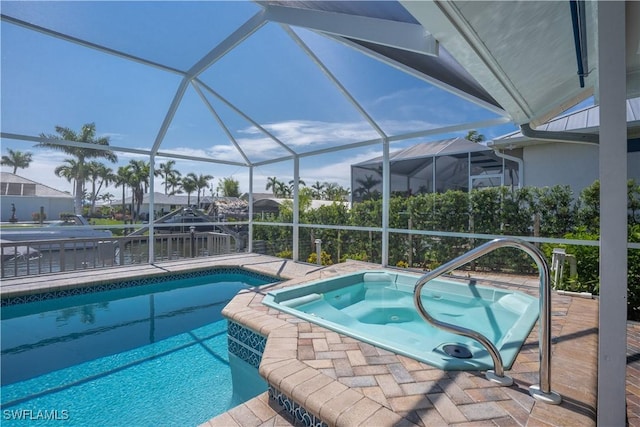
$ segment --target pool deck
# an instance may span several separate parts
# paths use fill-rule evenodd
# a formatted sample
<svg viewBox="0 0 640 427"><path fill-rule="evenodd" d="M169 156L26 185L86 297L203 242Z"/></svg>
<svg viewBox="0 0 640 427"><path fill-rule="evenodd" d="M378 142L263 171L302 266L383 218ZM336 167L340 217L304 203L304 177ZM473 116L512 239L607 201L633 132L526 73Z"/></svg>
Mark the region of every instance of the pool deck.
<svg viewBox="0 0 640 427"><path fill-rule="evenodd" d="M514 378L514 385L502 388L486 380L482 372L445 372L428 365L333 332L263 305L262 300L266 289L241 291L225 308L223 314L234 321L268 337L259 372L276 391L302 407L311 418L305 418L308 424L323 422L330 426L427 426L446 425L475 426L588 426L596 424L598 300L552 293L552 389L563 396L561 405L551 405L538 402L528 395L528 386L538 383L538 326L534 327L508 375ZM213 258L47 275L26 278L2 279L0 293L4 297L103 283L115 280L220 266L240 266L254 271L281 277L284 282L269 286L269 290L298 284L365 269L379 269L380 266L358 262L322 267L253 254L239 254ZM305 426L265 393L207 422L202 426ZM640 426L640 324L629 322L627 328L627 406L628 426ZM519 290L537 296L538 277L473 274L478 283ZM466 280L466 273L460 273L460 278Z"/></svg>

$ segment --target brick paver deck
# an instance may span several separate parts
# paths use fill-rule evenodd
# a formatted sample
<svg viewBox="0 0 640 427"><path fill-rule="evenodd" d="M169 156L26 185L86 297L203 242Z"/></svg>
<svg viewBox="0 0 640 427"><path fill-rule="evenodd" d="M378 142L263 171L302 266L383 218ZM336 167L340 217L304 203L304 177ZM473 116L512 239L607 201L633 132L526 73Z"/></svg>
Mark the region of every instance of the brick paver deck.
<svg viewBox="0 0 640 427"><path fill-rule="evenodd" d="M629 427L640 427L640 323L634 322L629 322L627 326L627 368L626 391L627 415Z"/></svg>
<svg viewBox="0 0 640 427"><path fill-rule="evenodd" d="M554 294L552 324L553 347L552 370L552 389L563 396L562 404L557 406L538 403L528 394L528 386L538 382L538 357L537 326L533 330L509 373L516 382L512 387L500 387L488 382L480 372L444 372L423 363L374 347L261 305L263 292L242 292L225 309L225 315L269 337L260 371L270 382L330 425L367 426L497 425L504 426L595 425L597 370L597 300L593 300ZM279 286L288 286L357 270L380 267L358 263L351 263L325 268L253 254L241 254L224 257L101 270L50 275L31 278L3 280L0 286L2 297L132 277L218 266L242 266L256 271L293 279ZM204 426L286 426L299 425L265 393L207 422ZM627 413L629 426L640 427L640 324L629 322L627 330L628 341L627 364ZM482 280L495 280L494 285L515 288L533 294L537 293L537 279L484 275Z"/></svg>
<svg viewBox="0 0 640 427"><path fill-rule="evenodd" d="M553 294L552 335L554 339L552 365L552 389L563 396L563 404L556 406L537 402L528 393L528 386L538 383L538 334L536 325L509 373L516 382L512 387L500 387L486 380L482 372L445 372L431 366L336 333L262 305L263 292L247 292L236 297L222 312L229 318L269 337L259 372L274 387L329 425L357 426L436 425L595 425L596 412L597 358L597 300ZM287 286L363 269L363 263L348 263L317 271L279 285ZM255 425L298 425L273 402L264 394L258 399L272 408L274 416L266 418L257 417ZM491 282L495 286L514 288L537 296L537 278L509 277L499 276L500 282ZM209 421L208 426L248 425L235 416L252 410L248 405L242 405L229 413ZM498 278L487 276L480 281Z"/></svg>

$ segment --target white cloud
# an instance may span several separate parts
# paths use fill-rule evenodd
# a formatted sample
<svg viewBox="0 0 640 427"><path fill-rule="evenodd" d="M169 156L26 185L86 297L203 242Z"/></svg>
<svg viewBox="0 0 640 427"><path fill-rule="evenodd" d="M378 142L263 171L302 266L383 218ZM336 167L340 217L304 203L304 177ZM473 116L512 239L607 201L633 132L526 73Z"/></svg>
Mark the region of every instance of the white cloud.
<svg viewBox="0 0 640 427"><path fill-rule="evenodd" d="M344 187L350 188L351 184L351 180L350 176L351 170L351 165L382 155L382 149L370 149L352 156L340 156L337 161L331 161L330 163L320 164L316 167L308 168L304 168L301 172L304 178L309 179L306 184L312 185L316 180L322 182L335 182Z"/></svg>
<svg viewBox="0 0 640 427"><path fill-rule="evenodd" d="M324 147L356 142L377 138L377 133L365 122L343 123L296 120L265 124L264 128L285 145L294 151L301 152ZM250 126L237 131L241 136L236 141L250 161L258 161L289 156L290 152L263 132L254 126ZM235 161L243 161L241 157L234 146L230 143L214 145L197 154L222 160ZM183 154L190 149L181 148L172 150Z"/></svg>
<svg viewBox="0 0 640 427"><path fill-rule="evenodd" d="M407 102L414 103L416 99L424 99L429 97L438 91L433 87L424 87L415 87L398 90L388 94L383 95L373 100L370 105L376 107L383 106L391 103L406 104ZM424 103L420 106L424 109Z"/></svg>
<svg viewBox="0 0 640 427"><path fill-rule="evenodd" d="M362 141L378 137L377 133L373 129L367 122L328 122L305 120L292 120L269 124L262 126L267 130L284 143L292 147L306 147L316 145L325 145L329 143L345 143ZM240 130L241 133L249 135L262 134L259 130L254 127L250 127ZM247 138L248 141L253 138Z"/></svg>
<svg viewBox="0 0 640 427"><path fill-rule="evenodd" d="M428 130L442 126L441 124L433 123L422 120L385 120L379 122L379 126L390 136Z"/></svg>
<svg viewBox="0 0 640 427"><path fill-rule="evenodd" d="M370 140L380 138L377 133L366 121L356 122L329 122L306 120L292 120L267 124L262 126L286 146L296 152L301 153L319 149ZM277 158L287 157L291 154L288 150L255 126L250 126L237 130L240 136L235 140L250 161L255 162ZM223 144L216 144L206 148L198 149L183 147L161 150L167 153L173 153L198 157L240 162L244 160L232 143ZM437 124L422 120L385 120L378 123L388 135L395 135L436 128Z"/></svg>

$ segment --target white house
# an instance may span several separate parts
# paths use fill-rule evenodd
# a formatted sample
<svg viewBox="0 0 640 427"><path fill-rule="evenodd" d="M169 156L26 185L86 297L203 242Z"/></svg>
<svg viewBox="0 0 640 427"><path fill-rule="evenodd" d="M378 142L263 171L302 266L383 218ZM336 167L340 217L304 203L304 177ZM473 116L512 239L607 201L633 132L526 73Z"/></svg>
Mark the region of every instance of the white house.
<svg viewBox="0 0 640 427"><path fill-rule="evenodd" d="M525 136L519 131L491 140L486 146L499 151L514 152L523 160L524 166L522 181L523 185L541 187L561 184L570 186L576 196L583 189L593 183L599 176L599 143L591 141L567 140L544 140L531 136ZM540 126L536 130L547 132L575 132L591 136L599 133L599 106L593 106L575 112L557 117ZM628 178L633 179L640 184L640 98L627 99L627 164Z"/></svg>
<svg viewBox="0 0 640 427"><path fill-rule="evenodd" d="M154 208L157 215L165 214L179 208L185 208L190 206L194 206L197 202L197 196L192 194L190 198L186 195L165 195L164 193L156 192L154 194ZM145 194L140 208L140 212L143 216L149 214L149 202L150 194ZM131 209L131 197L125 197L124 202L127 210ZM122 206L122 199L111 202L111 206L115 208Z"/></svg>
<svg viewBox="0 0 640 427"><path fill-rule="evenodd" d="M63 192L12 173L4 172L0 172L0 221L5 222L9 221L14 214L13 210L15 207L15 218L19 221L33 221L33 213L39 213L43 209L47 219L52 220L59 219L61 214L66 213L73 213L74 209L73 195Z"/></svg>

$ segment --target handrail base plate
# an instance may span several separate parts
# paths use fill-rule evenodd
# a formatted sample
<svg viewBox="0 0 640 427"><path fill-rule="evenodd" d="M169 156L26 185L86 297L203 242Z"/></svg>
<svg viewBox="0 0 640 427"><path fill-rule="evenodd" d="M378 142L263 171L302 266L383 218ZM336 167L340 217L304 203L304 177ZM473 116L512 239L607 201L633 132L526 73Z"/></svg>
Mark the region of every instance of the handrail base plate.
<svg viewBox="0 0 640 427"><path fill-rule="evenodd" d="M562 402L562 398L560 394L556 393L557 392L550 391L550 393L545 393L541 390L539 385L533 385L529 387L529 392L532 397L537 400L549 404L557 405Z"/></svg>
<svg viewBox="0 0 640 427"><path fill-rule="evenodd" d="M487 370L485 374L486 379L490 381L498 384L502 386L510 386L514 383L513 378L512 378L506 375L502 376L497 376L494 370Z"/></svg>

